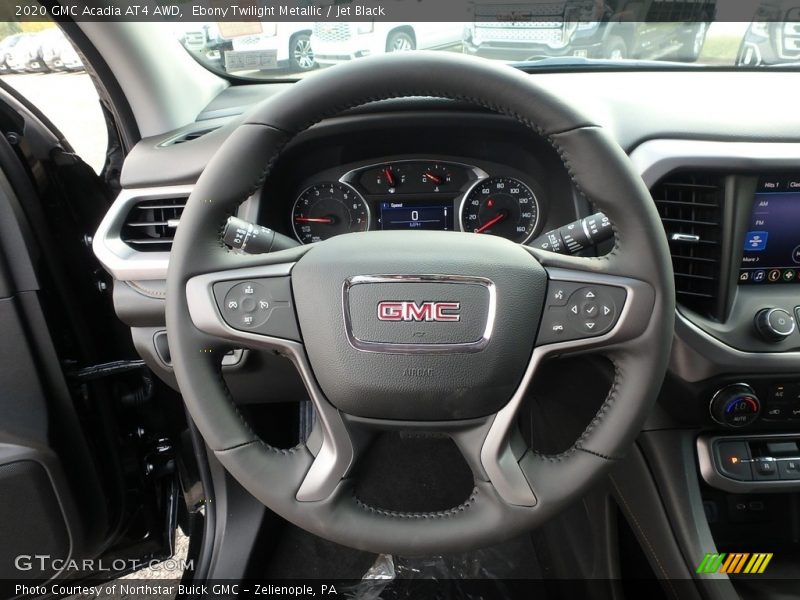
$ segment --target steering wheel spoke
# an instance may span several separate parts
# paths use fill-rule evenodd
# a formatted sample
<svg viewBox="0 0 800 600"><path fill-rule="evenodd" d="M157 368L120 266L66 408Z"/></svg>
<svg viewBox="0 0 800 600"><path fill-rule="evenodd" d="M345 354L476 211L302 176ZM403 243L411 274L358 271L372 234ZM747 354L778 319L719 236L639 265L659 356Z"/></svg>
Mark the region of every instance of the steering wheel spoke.
<svg viewBox="0 0 800 600"><path fill-rule="evenodd" d="M507 503L519 506L536 506L537 498L519 463L527 451L527 446L520 442L520 435L516 425L518 411L539 366L546 357L568 354L596 352L611 356L618 345L642 335L650 321L655 299L655 290L642 280L571 268L546 268L548 275L548 287L537 342L521 384L512 398L495 416L487 432L480 451L481 464L498 493ZM581 267L586 262L579 259L573 262Z"/></svg>
<svg viewBox="0 0 800 600"><path fill-rule="evenodd" d="M235 345L258 350L273 350L286 356L293 362L299 373L314 406L317 420L306 446L314 459L296 494L297 501L320 501L328 498L347 473L353 461L353 446L345 424L338 411L328 403L313 377L299 333L290 286L290 274L294 263L276 263L197 275L187 281L186 290L189 312L195 326L204 333Z"/></svg>

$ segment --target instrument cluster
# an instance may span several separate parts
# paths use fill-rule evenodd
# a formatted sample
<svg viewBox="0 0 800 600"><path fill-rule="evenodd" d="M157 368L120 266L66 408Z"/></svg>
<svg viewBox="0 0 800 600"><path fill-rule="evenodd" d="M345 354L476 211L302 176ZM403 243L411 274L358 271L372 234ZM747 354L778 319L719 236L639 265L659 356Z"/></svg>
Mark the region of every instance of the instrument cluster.
<svg viewBox="0 0 800 600"><path fill-rule="evenodd" d="M500 171L490 174L479 167L446 160L409 159L389 161L362 166L347 172L335 181L318 181L302 190L294 202L291 213L291 224L294 235L302 244L318 242L343 233L373 230L435 230L473 232L477 234L497 235L519 243L525 243L532 239L540 224L540 204L532 182L526 182L520 174Z"/></svg>

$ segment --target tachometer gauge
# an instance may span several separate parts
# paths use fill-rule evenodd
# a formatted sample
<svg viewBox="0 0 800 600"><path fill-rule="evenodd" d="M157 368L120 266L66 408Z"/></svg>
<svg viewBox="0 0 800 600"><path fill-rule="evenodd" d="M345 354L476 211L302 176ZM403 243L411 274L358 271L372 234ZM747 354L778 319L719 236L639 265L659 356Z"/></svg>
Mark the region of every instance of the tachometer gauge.
<svg viewBox="0 0 800 600"><path fill-rule="evenodd" d="M370 213L368 205L360 194L347 185L340 183L321 183L307 189L296 199L292 212L292 224L296 238L303 244L321 241L340 234L368 230L370 223Z"/></svg>
<svg viewBox="0 0 800 600"><path fill-rule="evenodd" d="M538 220L538 204L535 196L529 187L519 180L508 177L494 177L478 181L466 195L461 207L461 227L463 231L500 236L519 243L525 243L533 236Z"/></svg>

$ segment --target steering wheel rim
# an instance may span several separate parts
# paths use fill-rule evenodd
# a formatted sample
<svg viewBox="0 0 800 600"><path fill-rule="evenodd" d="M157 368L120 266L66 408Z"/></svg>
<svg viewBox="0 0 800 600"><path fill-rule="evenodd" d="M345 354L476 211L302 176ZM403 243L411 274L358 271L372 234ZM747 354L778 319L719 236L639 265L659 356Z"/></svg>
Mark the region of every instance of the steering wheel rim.
<svg viewBox="0 0 800 600"><path fill-rule="evenodd" d="M537 526L578 497L623 455L639 431L659 389L668 361L674 318L674 292L669 252L650 194L621 149L604 130L536 85L531 78L508 66L456 55L418 52L362 59L304 80L260 105L221 147L199 179L182 216L171 253L167 285L167 326L176 377L188 409L208 444L225 468L262 503L296 525L332 541L372 552L427 554L485 546ZM357 243L408 245L393 232L352 234L317 244L254 257L231 252L221 241L221 228L240 204L260 188L284 148L295 136L317 122L371 101L418 96L449 98L509 116L548 141L559 154L578 190L614 223L615 249L600 258L576 258L500 244L481 248L514 262L529 257L531 273L540 268L548 281L571 281L581 285L611 285L627 291L624 306L609 333L578 342L533 345L516 392L499 409L448 429L476 477L473 493L459 507L431 513L404 513L368 506L354 496L349 475L358 452L348 429L352 425L339 406L332 405L319 383L319 359L312 369L310 332L303 325L302 300L297 298L302 336L294 340L236 330L224 322L213 288L217 283L267 277L290 278L296 295L300 278L323 253ZM551 354L601 351L614 363L614 383L599 412L569 450L557 455L542 455L516 443L514 423L517 410L540 361ZM220 358L231 345L279 350L293 360L303 378L321 423L313 440L288 450L274 448L260 440L240 413L221 376ZM352 275L386 273L366 264ZM470 234L445 233L454 241ZM335 318L330 329L341 327Z"/></svg>

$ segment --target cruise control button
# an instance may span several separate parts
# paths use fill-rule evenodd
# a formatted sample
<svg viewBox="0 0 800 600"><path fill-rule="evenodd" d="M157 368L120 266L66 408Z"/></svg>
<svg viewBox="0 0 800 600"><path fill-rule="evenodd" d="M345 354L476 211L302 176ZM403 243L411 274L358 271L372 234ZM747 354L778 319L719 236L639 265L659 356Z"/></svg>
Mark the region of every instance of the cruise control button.
<svg viewBox="0 0 800 600"><path fill-rule="evenodd" d="M270 277L247 281L222 281L214 284L214 294L224 321L231 327L262 335L300 341L292 299L290 279L286 277Z"/></svg>

